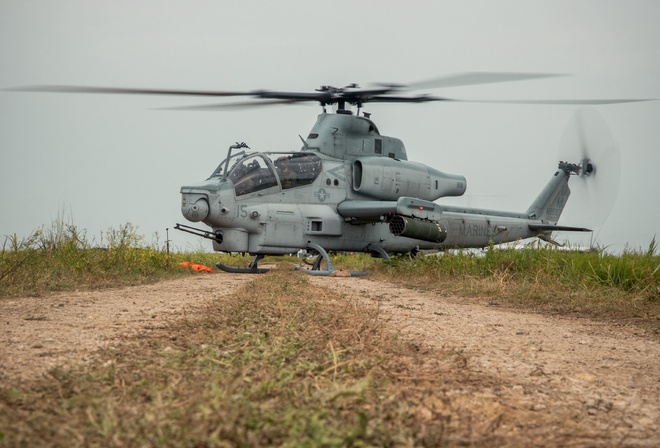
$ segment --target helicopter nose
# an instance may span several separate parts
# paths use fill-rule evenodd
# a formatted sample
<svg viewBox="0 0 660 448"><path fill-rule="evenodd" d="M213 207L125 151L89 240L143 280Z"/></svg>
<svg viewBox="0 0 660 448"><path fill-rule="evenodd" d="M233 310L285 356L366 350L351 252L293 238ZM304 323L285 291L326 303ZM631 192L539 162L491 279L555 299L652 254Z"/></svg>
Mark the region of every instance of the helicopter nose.
<svg viewBox="0 0 660 448"><path fill-rule="evenodd" d="M192 199L183 194L182 201L182 213L184 217L188 220L192 222L197 222L202 221L208 217L209 211L209 206L208 202L206 198L197 198L197 200Z"/></svg>

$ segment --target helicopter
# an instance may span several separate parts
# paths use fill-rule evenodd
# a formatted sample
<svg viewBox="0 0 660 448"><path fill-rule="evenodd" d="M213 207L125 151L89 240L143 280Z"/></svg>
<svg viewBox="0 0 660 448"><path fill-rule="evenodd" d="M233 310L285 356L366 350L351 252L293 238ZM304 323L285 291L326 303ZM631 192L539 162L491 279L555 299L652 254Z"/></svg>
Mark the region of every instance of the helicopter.
<svg viewBox="0 0 660 448"><path fill-rule="evenodd" d="M238 91L211 91L62 86L29 86L13 90L74 93L181 95L223 97L252 97L250 102L180 107L171 109L206 110L315 102L323 108L299 150L286 151L252 151L246 143L238 142L229 147L226 157L206 180L181 187L181 212L186 221L207 225L207 229L177 223L175 229L208 239L216 252L249 254L253 257L247 267L216 263L219 269L232 273L267 273L258 263L266 256L294 254L303 251L313 255L310 269L301 269L310 275L333 275L334 270L328 252L363 252L385 259L395 254L463 248L479 248L536 237L557 245L551 234L558 231L590 232L589 228L557 224L570 195L569 180L575 177L587 182L599 175L598 163L585 150L574 160L560 161L550 180L525 211L513 212L444 205L434 202L442 198L461 196L467 191L467 180L463 175L447 173L421 163L409 160L404 143L398 138L381 134L370 114L361 111L366 103L416 103L462 101L428 94L411 94L414 90L541 78L560 75L529 73L463 73L410 84L378 84L368 89L353 83L345 87L323 86L312 92L293 92L266 90ZM531 104L612 104L647 100L631 99L609 100L565 100L483 101Z"/></svg>

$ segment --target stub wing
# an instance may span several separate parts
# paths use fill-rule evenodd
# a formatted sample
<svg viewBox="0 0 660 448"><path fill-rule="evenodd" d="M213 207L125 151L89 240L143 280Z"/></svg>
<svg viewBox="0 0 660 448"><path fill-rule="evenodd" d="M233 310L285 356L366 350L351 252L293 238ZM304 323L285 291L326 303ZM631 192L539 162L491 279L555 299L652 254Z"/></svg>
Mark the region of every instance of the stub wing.
<svg viewBox="0 0 660 448"><path fill-rule="evenodd" d="M426 220L438 220L442 215L442 208L433 202L411 197L402 197L395 201L365 201L359 200L345 201L337 205L337 210L341 216L347 219L352 219L360 221L373 222L381 221L383 216L388 216L401 215Z"/></svg>

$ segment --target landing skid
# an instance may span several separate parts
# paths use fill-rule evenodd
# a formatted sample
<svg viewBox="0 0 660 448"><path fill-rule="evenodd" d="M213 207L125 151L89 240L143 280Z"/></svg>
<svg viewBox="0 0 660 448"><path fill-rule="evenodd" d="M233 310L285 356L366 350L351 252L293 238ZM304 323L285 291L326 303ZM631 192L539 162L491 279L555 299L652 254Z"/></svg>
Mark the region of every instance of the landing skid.
<svg viewBox="0 0 660 448"><path fill-rule="evenodd" d="M247 267L238 267L228 266L220 262L217 262L216 265L219 269L225 272L232 273L260 274L265 273L270 270L266 268L258 268L258 262L265 257L262 255L255 255Z"/></svg>
<svg viewBox="0 0 660 448"><path fill-rule="evenodd" d="M306 248L312 250L318 254L311 264L311 268L307 269L300 265L295 267L296 270L300 270L308 275L325 276L346 276L355 277L369 275L365 272L355 271L346 272L342 271L337 271L334 267L327 252L320 246L313 243L309 243ZM259 261L263 259L266 255L255 255L247 267L241 267L229 266L217 261L216 266L221 270L228 273L257 274L267 273L270 270L266 268L258 268ZM371 251L377 254L382 258L389 259L388 254L381 248L372 246ZM320 267L324 265L323 269Z"/></svg>
<svg viewBox="0 0 660 448"><path fill-rule="evenodd" d="M336 271L326 251L320 246L314 243L308 243L307 248L316 251L318 254L310 269L306 269L302 265L296 266L295 270L300 270L308 275L323 276L349 276L353 277L360 276L366 276L367 272L349 272L345 273L342 271ZM322 262L325 262L325 268L321 269Z"/></svg>
<svg viewBox="0 0 660 448"><path fill-rule="evenodd" d="M381 258L389 262L390 258L386 251L381 247L376 245L371 245L371 244L366 248L371 251L372 257Z"/></svg>

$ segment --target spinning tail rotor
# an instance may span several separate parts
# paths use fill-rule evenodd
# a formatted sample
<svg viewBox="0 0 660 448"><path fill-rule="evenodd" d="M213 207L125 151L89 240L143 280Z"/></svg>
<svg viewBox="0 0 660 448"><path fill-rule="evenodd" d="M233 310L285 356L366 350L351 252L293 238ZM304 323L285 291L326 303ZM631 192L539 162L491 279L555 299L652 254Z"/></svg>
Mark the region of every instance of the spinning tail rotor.
<svg viewBox="0 0 660 448"><path fill-rule="evenodd" d="M558 150L559 168L571 174L570 188L573 196L566 206L565 213L566 220L595 229L600 227L610 214L618 193L620 173L620 163L619 152L606 122L600 114L591 108L580 108L573 115L567 124Z"/></svg>

